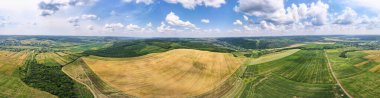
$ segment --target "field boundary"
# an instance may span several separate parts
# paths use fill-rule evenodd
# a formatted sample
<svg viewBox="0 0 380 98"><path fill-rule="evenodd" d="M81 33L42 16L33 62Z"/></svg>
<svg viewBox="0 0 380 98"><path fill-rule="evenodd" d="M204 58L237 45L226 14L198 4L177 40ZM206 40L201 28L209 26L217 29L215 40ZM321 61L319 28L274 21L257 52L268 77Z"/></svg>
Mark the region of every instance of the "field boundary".
<svg viewBox="0 0 380 98"><path fill-rule="evenodd" d="M88 90L89 89L93 95L94 98L98 98L96 95L95 90L94 92L92 88L91 90L91 87L84 83L69 75L65 70L61 69L62 71L63 72L72 79L77 82L81 84L86 86Z"/></svg>
<svg viewBox="0 0 380 98"><path fill-rule="evenodd" d="M334 72L331 64L328 56L325 50L324 51L325 57L326 57L329 68L330 71L334 79L337 83L339 86L349 98L353 98L346 90L345 88L344 90L344 88L341 84L339 80L337 78Z"/></svg>

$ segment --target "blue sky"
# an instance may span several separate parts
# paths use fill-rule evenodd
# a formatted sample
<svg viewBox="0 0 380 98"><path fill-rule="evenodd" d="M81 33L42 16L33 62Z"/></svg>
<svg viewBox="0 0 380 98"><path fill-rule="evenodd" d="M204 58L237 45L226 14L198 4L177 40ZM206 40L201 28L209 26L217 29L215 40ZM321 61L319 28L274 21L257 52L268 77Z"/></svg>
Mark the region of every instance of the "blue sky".
<svg viewBox="0 0 380 98"><path fill-rule="evenodd" d="M11 0L0 0L0 34L5 35L68 35L91 36L117 36L140 37L226 37L249 36L270 36L293 35L308 35L357 34L380 34L380 16L380 8L376 4L380 3L378 0Z"/></svg>

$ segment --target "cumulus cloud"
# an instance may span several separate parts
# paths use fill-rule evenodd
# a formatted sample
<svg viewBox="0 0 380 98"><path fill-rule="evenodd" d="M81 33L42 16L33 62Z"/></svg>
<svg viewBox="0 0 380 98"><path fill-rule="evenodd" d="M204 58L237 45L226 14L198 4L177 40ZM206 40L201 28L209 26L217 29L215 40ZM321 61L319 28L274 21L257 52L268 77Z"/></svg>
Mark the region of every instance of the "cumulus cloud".
<svg viewBox="0 0 380 98"><path fill-rule="evenodd" d="M262 21L260 22L260 26L262 29L266 29L275 30L276 29L275 25L271 24L273 23L267 23L266 21Z"/></svg>
<svg viewBox="0 0 380 98"><path fill-rule="evenodd" d="M38 4L39 9L40 9L42 10L41 15L42 16L48 16L53 14L60 9L61 6L64 6L64 4L60 3L53 2L52 0L49 2L47 2L43 1Z"/></svg>
<svg viewBox="0 0 380 98"><path fill-rule="evenodd" d="M206 24L210 23L210 20L208 19L201 19L201 22Z"/></svg>
<svg viewBox="0 0 380 98"><path fill-rule="evenodd" d="M85 15L81 15L81 18L85 20L95 20L99 18L95 15L93 14L83 14Z"/></svg>
<svg viewBox="0 0 380 98"><path fill-rule="evenodd" d="M68 5L73 6L81 6L94 4L97 0L69 0L67 3Z"/></svg>
<svg viewBox="0 0 380 98"><path fill-rule="evenodd" d="M143 3L147 5L153 4L154 2L154 0L123 0L123 2L130 3L130 2L134 2L138 4L139 3Z"/></svg>
<svg viewBox="0 0 380 98"><path fill-rule="evenodd" d="M107 30L112 32L119 29L123 29L124 27L125 26L121 23L111 23L109 24L105 24L104 28Z"/></svg>
<svg viewBox="0 0 380 98"><path fill-rule="evenodd" d="M79 24L79 19L81 18L77 17L70 17L66 20L71 24L72 24L72 26L77 27L81 26Z"/></svg>
<svg viewBox="0 0 380 98"><path fill-rule="evenodd" d="M328 11L329 5L322 2L323 1L319 1L316 3L312 3L308 12L308 13L312 18L312 24L315 25L320 25L318 26L326 24L328 21Z"/></svg>
<svg viewBox="0 0 380 98"><path fill-rule="evenodd" d="M191 9L195 9L196 6L203 6L217 8L221 7L221 5L226 3L225 0L163 0L169 3L177 4L177 3L181 4L184 8Z"/></svg>
<svg viewBox="0 0 380 98"><path fill-rule="evenodd" d="M265 15L274 13L279 10L283 8L284 8L284 1L282 0L239 0L238 2L238 6L237 6L233 9L238 12L242 12L248 15L255 16L265 16Z"/></svg>
<svg viewBox="0 0 380 98"><path fill-rule="evenodd" d="M130 31L138 31L142 29L137 25L133 24L132 24L130 24L126 26L126 29Z"/></svg>
<svg viewBox="0 0 380 98"><path fill-rule="evenodd" d="M253 28L247 25L244 25L243 28L245 31L252 31L253 29Z"/></svg>
<svg viewBox="0 0 380 98"><path fill-rule="evenodd" d="M356 11L352 10L352 9L348 7L344 9L342 14L338 16L334 23L338 24L347 25L356 23L358 21L357 16L358 18L358 13L357 15Z"/></svg>
<svg viewBox="0 0 380 98"><path fill-rule="evenodd" d="M83 20L95 20L99 18L95 15L91 14L83 14L85 15L81 15L79 18L78 16L74 17L70 17L66 19L68 23L72 24L72 26L77 27L81 26L80 25L80 21Z"/></svg>
<svg viewBox="0 0 380 98"><path fill-rule="evenodd" d="M307 4L302 3L297 5L292 3L290 7L285 8L284 4L284 0L239 0L238 5L234 8L236 12L240 12L250 16L255 16L262 20L272 23L276 25L287 25L293 23L298 23L304 21L310 21L314 25L318 25L318 26L326 24L328 21L328 10L329 6L321 1L314 2L310 4L308 8ZM243 17L246 21L249 17Z"/></svg>
<svg viewBox="0 0 380 98"><path fill-rule="evenodd" d="M146 24L146 27L149 28L153 27L152 23L150 22Z"/></svg>
<svg viewBox="0 0 380 98"><path fill-rule="evenodd" d="M236 20L232 23L235 25L243 25L243 24L240 20Z"/></svg>
<svg viewBox="0 0 380 98"><path fill-rule="evenodd" d="M188 21L184 21L180 19L180 17L175 14L176 13L170 12L166 17L165 19L167 23L171 25L176 26L182 27L195 29L196 27L195 25Z"/></svg>
<svg viewBox="0 0 380 98"><path fill-rule="evenodd" d="M39 15L44 16L49 16L54 14L62 8L62 7L67 6L78 6L89 5L94 4L94 2L98 1L96 0L63 0L65 1L59 0L51 0L47 2L46 1L42 1L38 4L38 8L41 10L41 14Z"/></svg>
<svg viewBox="0 0 380 98"><path fill-rule="evenodd" d="M163 33L164 32L172 32L177 30L173 28L172 28L169 26L168 26L163 22L160 23L162 24L158 27L157 28L157 32Z"/></svg>

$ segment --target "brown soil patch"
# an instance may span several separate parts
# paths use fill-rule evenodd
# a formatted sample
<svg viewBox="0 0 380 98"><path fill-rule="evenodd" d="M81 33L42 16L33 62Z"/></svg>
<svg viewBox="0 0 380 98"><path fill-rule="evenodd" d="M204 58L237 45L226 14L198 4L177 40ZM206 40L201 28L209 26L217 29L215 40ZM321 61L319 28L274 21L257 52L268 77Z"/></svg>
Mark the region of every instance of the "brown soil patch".
<svg viewBox="0 0 380 98"><path fill-rule="evenodd" d="M369 60L367 61L365 61L354 65L355 67L359 67L370 62Z"/></svg>
<svg viewBox="0 0 380 98"><path fill-rule="evenodd" d="M362 51L367 54L369 55L367 56L364 57L370 60L372 60L376 62L380 62L380 50L368 50L366 51ZM378 72L376 71L380 70L380 65L377 65L368 70L371 72Z"/></svg>
<svg viewBox="0 0 380 98"><path fill-rule="evenodd" d="M376 72L380 69L380 65L377 65L372 68L368 70L371 72Z"/></svg>

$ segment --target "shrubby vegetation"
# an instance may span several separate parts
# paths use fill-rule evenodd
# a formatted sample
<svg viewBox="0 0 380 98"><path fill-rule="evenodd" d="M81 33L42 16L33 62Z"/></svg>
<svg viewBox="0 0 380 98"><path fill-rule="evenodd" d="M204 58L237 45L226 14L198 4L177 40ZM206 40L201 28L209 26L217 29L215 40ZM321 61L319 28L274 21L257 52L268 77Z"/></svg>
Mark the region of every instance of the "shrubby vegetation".
<svg viewBox="0 0 380 98"><path fill-rule="evenodd" d="M345 45L337 44L307 44L309 45L305 45L301 47L300 48L304 50L319 50L330 49L343 48L344 46Z"/></svg>
<svg viewBox="0 0 380 98"><path fill-rule="evenodd" d="M81 85L77 83L61 71L62 66L49 66L41 64L38 64L36 60L35 59L35 54L29 57L26 61L24 67L19 69L22 75L22 81L23 81L28 85L35 88L45 91L58 96L59 97L66 98L81 97L79 98L88 97L93 97L90 91L86 88Z"/></svg>
<svg viewBox="0 0 380 98"><path fill-rule="evenodd" d="M276 39L272 40L260 39L257 40L253 39L235 38L223 38L218 40L223 41L229 43L229 44L244 48L249 49L261 49L276 48L283 47L296 43L295 41L283 39Z"/></svg>
<svg viewBox="0 0 380 98"><path fill-rule="evenodd" d="M250 37L244 38L246 37L238 38L218 38L219 41L225 42L229 44L247 49L262 49L277 48L289 46L289 45L299 43L308 42L319 41L323 40L323 37L321 36L283 36L279 37Z"/></svg>
<svg viewBox="0 0 380 98"><path fill-rule="evenodd" d="M347 58L347 53L349 52L353 52L358 50L347 50L342 52L341 52L339 56L339 57L346 58Z"/></svg>

